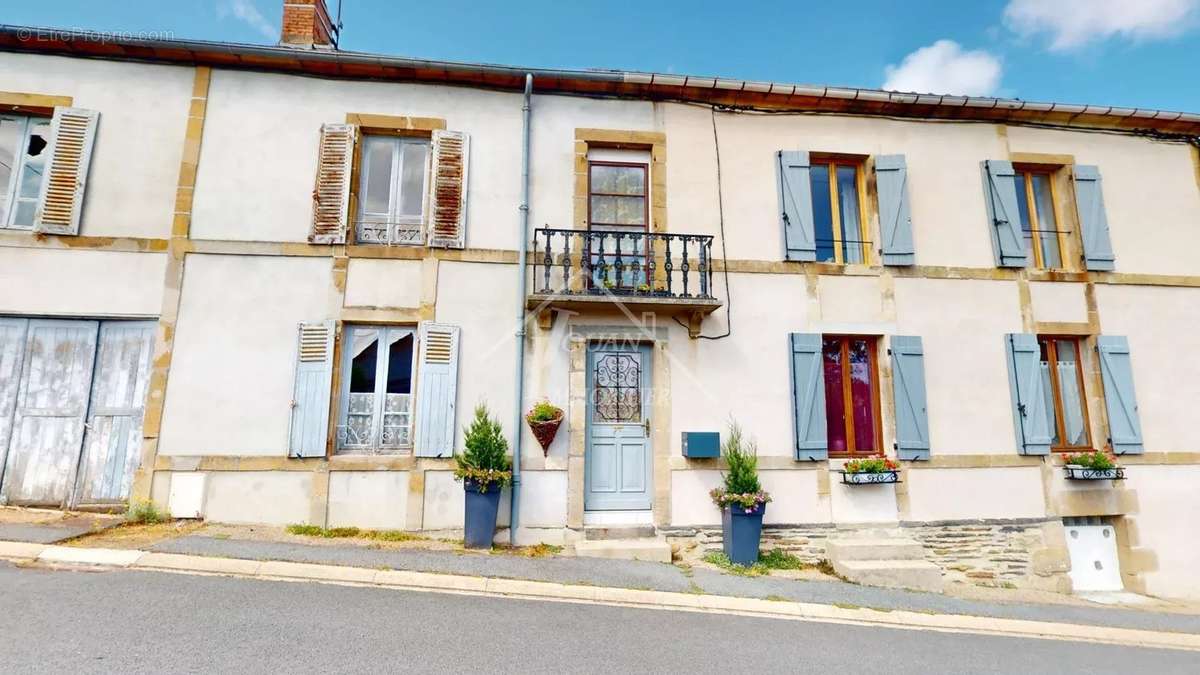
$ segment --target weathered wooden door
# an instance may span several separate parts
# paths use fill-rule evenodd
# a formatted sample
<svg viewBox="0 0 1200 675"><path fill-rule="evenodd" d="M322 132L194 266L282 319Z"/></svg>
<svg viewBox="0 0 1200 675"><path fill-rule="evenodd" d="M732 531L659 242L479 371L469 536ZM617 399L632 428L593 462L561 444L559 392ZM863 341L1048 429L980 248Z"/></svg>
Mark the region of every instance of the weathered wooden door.
<svg viewBox="0 0 1200 675"><path fill-rule="evenodd" d="M647 510L651 508L651 454L650 449L649 388L650 349L644 345L624 345L594 344L589 346L587 381L589 395L585 473L585 509L593 511L610 510Z"/></svg>
<svg viewBox="0 0 1200 675"><path fill-rule="evenodd" d="M101 323L82 456L79 463L77 487L71 505L116 503L128 499L133 473L139 463L142 440L142 425L156 325L154 321L120 321Z"/></svg>
<svg viewBox="0 0 1200 675"><path fill-rule="evenodd" d="M28 320L22 372L18 388L4 476L0 494L9 504L66 505L70 498L82 443L97 343L98 321Z"/></svg>
<svg viewBox="0 0 1200 675"><path fill-rule="evenodd" d="M13 426L13 417L22 370L28 324L28 319L22 318L0 317L0 486L3 485L7 454Z"/></svg>

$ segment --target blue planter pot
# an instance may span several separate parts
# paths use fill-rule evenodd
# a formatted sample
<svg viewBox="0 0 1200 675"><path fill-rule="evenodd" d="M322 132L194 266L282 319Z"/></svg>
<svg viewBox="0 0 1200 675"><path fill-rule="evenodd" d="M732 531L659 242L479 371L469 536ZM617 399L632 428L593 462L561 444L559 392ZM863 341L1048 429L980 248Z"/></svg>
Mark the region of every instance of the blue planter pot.
<svg viewBox="0 0 1200 675"><path fill-rule="evenodd" d="M464 481L465 503L464 546L468 548L491 548L496 528L501 489L497 484L489 486L487 492L480 492L478 484L471 481Z"/></svg>
<svg viewBox="0 0 1200 675"><path fill-rule="evenodd" d="M764 502L749 510L739 506L726 507L723 511L723 551L732 563L749 566L757 562L762 528L762 521L766 506Z"/></svg>

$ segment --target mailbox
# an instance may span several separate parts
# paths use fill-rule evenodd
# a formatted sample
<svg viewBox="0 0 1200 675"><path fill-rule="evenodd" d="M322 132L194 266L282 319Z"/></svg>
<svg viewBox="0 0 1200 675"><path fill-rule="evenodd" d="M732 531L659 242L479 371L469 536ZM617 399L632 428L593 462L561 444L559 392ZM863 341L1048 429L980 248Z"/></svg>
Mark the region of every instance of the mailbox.
<svg viewBox="0 0 1200 675"><path fill-rule="evenodd" d="M682 455L689 458L717 458L720 454L720 437L719 432L686 432L682 433Z"/></svg>

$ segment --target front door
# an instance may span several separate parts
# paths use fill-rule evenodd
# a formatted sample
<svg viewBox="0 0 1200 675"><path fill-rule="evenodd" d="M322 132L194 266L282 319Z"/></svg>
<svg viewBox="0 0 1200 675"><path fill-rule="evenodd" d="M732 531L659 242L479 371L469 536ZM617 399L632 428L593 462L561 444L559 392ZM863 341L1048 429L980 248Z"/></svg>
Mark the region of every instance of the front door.
<svg viewBox="0 0 1200 675"><path fill-rule="evenodd" d="M97 343L98 321L28 320L21 380L18 386L1 496L10 504L67 505L80 457Z"/></svg>
<svg viewBox="0 0 1200 675"><path fill-rule="evenodd" d="M591 511L626 510L649 510L651 506L651 474L652 468L649 435L650 348L646 345L593 343L588 346L587 387L588 391L587 448L585 466L585 509Z"/></svg>

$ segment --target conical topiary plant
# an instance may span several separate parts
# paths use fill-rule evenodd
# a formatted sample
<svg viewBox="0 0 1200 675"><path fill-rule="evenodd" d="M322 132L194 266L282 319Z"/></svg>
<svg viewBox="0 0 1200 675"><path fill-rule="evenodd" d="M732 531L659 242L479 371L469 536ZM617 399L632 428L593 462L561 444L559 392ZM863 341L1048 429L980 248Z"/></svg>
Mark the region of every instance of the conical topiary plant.
<svg viewBox="0 0 1200 675"><path fill-rule="evenodd" d="M478 486L480 492L487 492L493 484L499 489L508 485L512 478L512 461L507 455L508 445L503 435L500 423L491 418L486 404L481 403L475 408L473 421L464 430L464 452L455 455L456 465L454 472L456 479L470 482Z"/></svg>
<svg viewBox="0 0 1200 675"><path fill-rule="evenodd" d="M736 421L730 420L728 437L722 445L721 453L728 467L728 472L723 474L724 486L711 491L710 496L719 508L738 506L749 512L759 505L771 501L771 497L762 489L757 470L757 450L755 442L745 440L740 426Z"/></svg>

